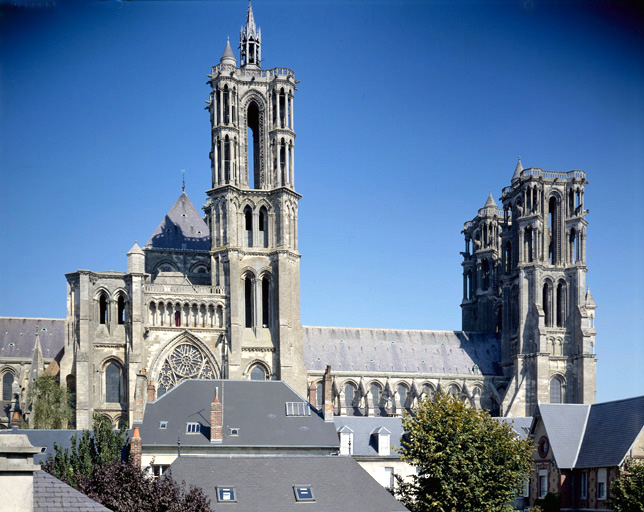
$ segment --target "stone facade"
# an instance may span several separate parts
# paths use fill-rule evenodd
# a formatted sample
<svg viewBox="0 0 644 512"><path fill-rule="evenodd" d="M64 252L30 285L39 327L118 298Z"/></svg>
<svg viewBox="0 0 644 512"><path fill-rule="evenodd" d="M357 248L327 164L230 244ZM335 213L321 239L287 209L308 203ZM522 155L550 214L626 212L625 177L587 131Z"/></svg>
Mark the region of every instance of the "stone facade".
<svg viewBox="0 0 644 512"><path fill-rule="evenodd" d="M538 401L593 402L595 389L594 322L595 303L586 288L584 187L587 183L583 171L560 173L517 167L509 187L502 190L503 209L499 209L491 195L476 217L465 225L463 324L463 331L421 331L303 327L300 321L300 254L298 250L298 194L295 189L294 148L294 95L297 89L293 71L287 68L261 69L261 36L250 7L241 33L239 66L229 42L209 77L211 91L207 106L211 122L211 184L202 216L183 192L145 245L135 244L127 254L127 272L95 272L82 269L67 275L67 311L59 361L61 383L76 392L77 428L90 428L94 412L104 415L116 424L140 420L148 396L160 396L185 379L282 379L322 410L325 368L331 366L331 406L335 414L371 416L398 414L415 406L420 398L441 389L501 415L530 416ZM20 375L28 376L28 364Z"/></svg>

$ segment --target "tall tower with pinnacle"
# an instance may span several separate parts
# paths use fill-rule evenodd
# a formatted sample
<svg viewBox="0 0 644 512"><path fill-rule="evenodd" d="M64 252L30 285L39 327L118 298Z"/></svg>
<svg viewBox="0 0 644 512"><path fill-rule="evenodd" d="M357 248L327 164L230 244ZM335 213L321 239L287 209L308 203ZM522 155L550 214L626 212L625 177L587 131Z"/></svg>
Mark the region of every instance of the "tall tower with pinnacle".
<svg viewBox="0 0 644 512"><path fill-rule="evenodd" d="M228 360L225 365L228 378L248 378L247 373L257 368L265 370L268 378L286 380L302 392L306 386L301 339L298 234L298 202L301 196L295 191L293 101L296 84L293 71L286 68L261 69L261 31L255 24L252 8L249 2L246 24L240 32L240 66L228 41L219 64L213 67L209 82L212 90L208 104L211 120L211 163L212 183L205 210L211 237L211 274L213 286L224 286L227 298Z"/></svg>
<svg viewBox="0 0 644 512"><path fill-rule="evenodd" d="M475 219L466 223L464 232L466 243L463 266L463 295L462 310L464 330L499 333L501 340L501 369L509 381L508 386L499 390L501 415L531 416L538 402L593 403L595 399L595 301L586 286L586 233L587 225L584 192L587 183L584 171L554 172L535 168L523 169L520 157L509 186L504 188L501 197L503 209L498 209L491 195Z"/></svg>

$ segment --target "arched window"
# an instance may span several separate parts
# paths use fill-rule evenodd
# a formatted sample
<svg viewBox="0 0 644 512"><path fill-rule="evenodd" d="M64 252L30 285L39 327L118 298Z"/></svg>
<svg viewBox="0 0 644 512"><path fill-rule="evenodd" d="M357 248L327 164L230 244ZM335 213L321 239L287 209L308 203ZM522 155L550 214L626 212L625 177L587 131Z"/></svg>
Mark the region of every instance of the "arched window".
<svg viewBox="0 0 644 512"><path fill-rule="evenodd" d="M120 294L117 301L117 314L118 324L122 325L123 324L125 323L125 300L124 295Z"/></svg>
<svg viewBox="0 0 644 512"><path fill-rule="evenodd" d="M259 125L259 109L257 104L252 100L248 106L247 115L247 144L248 148L247 159L248 184L249 188L260 188L260 151L259 146L260 142Z"/></svg>
<svg viewBox="0 0 644 512"><path fill-rule="evenodd" d="M282 184L286 185L288 181L288 177L286 171L286 147L285 140L281 138L281 142L279 150L280 158L280 171L282 178Z"/></svg>
<svg viewBox="0 0 644 512"><path fill-rule="evenodd" d="M245 308L245 328L251 328L253 324L252 293L252 281L250 277L246 277L244 281Z"/></svg>
<svg viewBox="0 0 644 512"><path fill-rule="evenodd" d="M398 400L401 408L409 408L411 400L411 397L409 393L409 390L405 384L399 384L397 388Z"/></svg>
<svg viewBox="0 0 644 512"><path fill-rule="evenodd" d="M467 293L467 297L469 300L473 300L474 296L473 275L472 271L468 269L467 276L467 286L468 288Z"/></svg>
<svg viewBox="0 0 644 512"><path fill-rule="evenodd" d="M176 327L180 327L181 325L181 313L180 311L176 311L174 314L174 326Z"/></svg>
<svg viewBox="0 0 644 512"><path fill-rule="evenodd" d="M229 182L231 178L231 146L230 139L228 135L226 135L224 141L224 170L225 182Z"/></svg>
<svg viewBox="0 0 644 512"><path fill-rule="evenodd" d="M577 239L578 239L576 231L573 227L570 232L569 245L569 256L570 260L574 263L578 262L578 244Z"/></svg>
<svg viewBox="0 0 644 512"><path fill-rule="evenodd" d="M104 293L101 293L99 299L99 323L102 324L106 324L107 322L107 299Z"/></svg>
<svg viewBox="0 0 644 512"><path fill-rule="evenodd" d="M315 404L318 409L321 409L324 405L324 385L322 381L320 381L316 386L316 404Z"/></svg>
<svg viewBox="0 0 644 512"><path fill-rule="evenodd" d="M458 385L454 384L453 384L449 387L448 394L458 399L462 398L461 397L461 391Z"/></svg>
<svg viewBox="0 0 644 512"><path fill-rule="evenodd" d="M250 380L263 381L267 380L267 373L265 369L262 365L255 365L252 369L250 373Z"/></svg>
<svg viewBox="0 0 644 512"><path fill-rule="evenodd" d="M565 322L566 296L566 288L564 284L560 282L557 286L556 297L557 310L556 313L556 323L557 327L563 327Z"/></svg>
<svg viewBox="0 0 644 512"><path fill-rule="evenodd" d="M5 372L2 378L2 401L12 401L12 388L14 380L13 374L9 372Z"/></svg>
<svg viewBox="0 0 644 512"><path fill-rule="evenodd" d="M349 382L345 386L345 403L346 407L356 407L358 404L358 399L357 388L353 383Z"/></svg>
<svg viewBox="0 0 644 512"><path fill-rule="evenodd" d="M482 259L482 289L484 290L488 290L490 286L490 267L489 262L487 258Z"/></svg>
<svg viewBox="0 0 644 512"><path fill-rule="evenodd" d="M109 403L120 403L123 399L123 392L122 371L120 365L114 362L110 362L105 369L105 401Z"/></svg>
<svg viewBox="0 0 644 512"><path fill-rule="evenodd" d="M554 376L550 382L550 403L563 403L563 386L562 381L559 376Z"/></svg>
<svg viewBox="0 0 644 512"><path fill-rule="evenodd" d="M550 327L552 326L552 288L550 283L546 282L543 287L542 300L544 315L545 326Z"/></svg>
<svg viewBox="0 0 644 512"><path fill-rule="evenodd" d="M265 275L262 279L262 325L264 328L268 328L270 324L269 320L270 318L270 279Z"/></svg>
<svg viewBox="0 0 644 512"><path fill-rule="evenodd" d="M253 227L252 210L248 205L244 210L244 221L246 236L247 246L252 248L253 244Z"/></svg>
<svg viewBox="0 0 644 512"><path fill-rule="evenodd" d="M509 240L506 244L505 249L505 273L508 274L512 272L512 252L511 243Z"/></svg>
<svg viewBox="0 0 644 512"><path fill-rule="evenodd" d="M260 241L263 247L266 248L268 247L268 217L266 209L262 207L259 212L259 223L258 230L259 228Z"/></svg>
<svg viewBox="0 0 644 512"><path fill-rule="evenodd" d="M431 385L427 384L422 385L421 398L423 400L430 398L432 398L434 394L434 391Z"/></svg>
<svg viewBox="0 0 644 512"><path fill-rule="evenodd" d="M533 231L531 227L527 227L524 234L525 246L526 253L525 256L525 260L529 262L533 262Z"/></svg>
<svg viewBox="0 0 644 512"><path fill-rule="evenodd" d="M370 390L372 407L376 408L380 408L385 406L384 398L382 393L382 389L379 384L375 383L371 383Z"/></svg>
<svg viewBox="0 0 644 512"><path fill-rule="evenodd" d="M559 263L559 252L558 248L559 236L559 212L558 203L555 197L551 197L549 201L549 213L548 217L549 221L550 237L549 251L550 261L552 265Z"/></svg>

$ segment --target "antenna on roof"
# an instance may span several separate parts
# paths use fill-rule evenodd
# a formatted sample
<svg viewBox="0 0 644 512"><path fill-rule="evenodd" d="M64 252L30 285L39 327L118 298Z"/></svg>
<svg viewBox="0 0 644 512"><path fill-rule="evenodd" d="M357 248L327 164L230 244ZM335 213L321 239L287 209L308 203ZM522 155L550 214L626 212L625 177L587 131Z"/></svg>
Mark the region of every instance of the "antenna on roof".
<svg viewBox="0 0 644 512"><path fill-rule="evenodd" d="M181 170L182 174L182 192L185 192L185 169L183 169Z"/></svg>

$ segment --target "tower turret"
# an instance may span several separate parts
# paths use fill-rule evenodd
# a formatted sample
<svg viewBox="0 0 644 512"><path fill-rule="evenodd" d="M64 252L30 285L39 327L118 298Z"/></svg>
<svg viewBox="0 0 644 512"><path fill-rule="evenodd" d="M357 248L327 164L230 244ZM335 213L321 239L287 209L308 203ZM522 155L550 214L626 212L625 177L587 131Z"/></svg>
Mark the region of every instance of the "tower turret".
<svg viewBox="0 0 644 512"><path fill-rule="evenodd" d="M261 29L256 28L253 12L250 0L247 13L246 25L240 29L240 63L242 67L249 66L261 67Z"/></svg>

